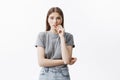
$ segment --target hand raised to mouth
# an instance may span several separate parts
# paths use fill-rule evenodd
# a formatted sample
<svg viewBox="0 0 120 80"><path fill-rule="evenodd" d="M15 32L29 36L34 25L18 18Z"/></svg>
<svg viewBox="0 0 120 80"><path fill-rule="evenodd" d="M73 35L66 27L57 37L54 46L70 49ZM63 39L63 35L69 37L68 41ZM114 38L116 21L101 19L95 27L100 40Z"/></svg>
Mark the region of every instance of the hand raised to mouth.
<svg viewBox="0 0 120 80"><path fill-rule="evenodd" d="M59 24L56 28L56 32L58 33L60 37L64 36L64 28L60 25Z"/></svg>

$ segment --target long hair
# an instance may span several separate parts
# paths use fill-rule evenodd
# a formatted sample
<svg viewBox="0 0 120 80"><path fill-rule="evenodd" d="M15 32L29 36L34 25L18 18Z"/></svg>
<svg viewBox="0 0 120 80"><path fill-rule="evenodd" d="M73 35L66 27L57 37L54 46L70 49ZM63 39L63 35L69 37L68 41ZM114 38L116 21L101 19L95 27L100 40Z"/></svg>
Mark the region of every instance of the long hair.
<svg viewBox="0 0 120 80"><path fill-rule="evenodd" d="M48 22L48 18L51 13L55 12L59 13L59 14L62 18L62 23L61 24L64 29L64 15L62 11L59 7L53 7L51 8L50 8L47 14L46 21L46 31L49 31L51 28Z"/></svg>

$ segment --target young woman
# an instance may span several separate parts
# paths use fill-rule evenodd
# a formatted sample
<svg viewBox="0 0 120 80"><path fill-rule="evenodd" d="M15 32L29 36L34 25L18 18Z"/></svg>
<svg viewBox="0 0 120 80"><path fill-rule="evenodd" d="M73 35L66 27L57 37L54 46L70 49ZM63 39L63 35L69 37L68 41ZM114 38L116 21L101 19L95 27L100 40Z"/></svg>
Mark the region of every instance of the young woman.
<svg viewBox="0 0 120 80"><path fill-rule="evenodd" d="M58 7L51 7L53 8L49 9L46 19L46 31L44 32L40 32L37 38L36 44L35 46L37 47L38 57L38 63L40 67L42 67L40 74L39 80L70 80L70 77L68 67L67 65L69 64L70 65L74 64L76 62L76 58L73 58L72 55L72 50L74 46L74 44L73 35L67 32L65 32L64 27L64 16L62 10Z"/></svg>

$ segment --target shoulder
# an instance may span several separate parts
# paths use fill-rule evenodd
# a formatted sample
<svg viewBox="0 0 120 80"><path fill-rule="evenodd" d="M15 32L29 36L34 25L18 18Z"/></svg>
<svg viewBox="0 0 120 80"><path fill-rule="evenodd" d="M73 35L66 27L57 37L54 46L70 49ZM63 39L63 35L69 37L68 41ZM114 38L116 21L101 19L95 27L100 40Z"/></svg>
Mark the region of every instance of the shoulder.
<svg viewBox="0 0 120 80"><path fill-rule="evenodd" d="M39 32L38 35L40 37L44 37L46 33L45 31L43 32Z"/></svg>
<svg viewBox="0 0 120 80"><path fill-rule="evenodd" d="M65 32L65 35L63 36L67 37L71 37L72 36L73 38L73 34L69 33L70 32Z"/></svg>

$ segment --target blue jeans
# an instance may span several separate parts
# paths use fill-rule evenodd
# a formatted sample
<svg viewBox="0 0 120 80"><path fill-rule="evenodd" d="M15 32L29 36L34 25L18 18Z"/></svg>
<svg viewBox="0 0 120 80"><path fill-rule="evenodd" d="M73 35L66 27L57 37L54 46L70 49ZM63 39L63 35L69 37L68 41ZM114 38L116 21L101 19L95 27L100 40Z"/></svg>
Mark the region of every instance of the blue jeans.
<svg viewBox="0 0 120 80"><path fill-rule="evenodd" d="M61 68L55 67L43 67L40 72L39 80L70 80L70 77L68 67Z"/></svg>

